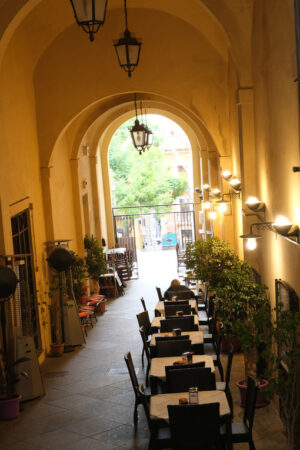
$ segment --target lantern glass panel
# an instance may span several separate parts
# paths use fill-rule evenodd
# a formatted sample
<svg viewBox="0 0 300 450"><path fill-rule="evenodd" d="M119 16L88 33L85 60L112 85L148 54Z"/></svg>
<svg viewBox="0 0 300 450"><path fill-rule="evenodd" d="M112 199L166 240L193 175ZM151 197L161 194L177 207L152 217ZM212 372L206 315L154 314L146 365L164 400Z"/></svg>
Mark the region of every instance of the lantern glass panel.
<svg viewBox="0 0 300 450"><path fill-rule="evenodd" d="M77 21L81 23L82 22L87 22L91 21L104 22L106 9L106 0L71 0L75 11ZM93 4L94 6L94 16L93 13Z"/></svg>

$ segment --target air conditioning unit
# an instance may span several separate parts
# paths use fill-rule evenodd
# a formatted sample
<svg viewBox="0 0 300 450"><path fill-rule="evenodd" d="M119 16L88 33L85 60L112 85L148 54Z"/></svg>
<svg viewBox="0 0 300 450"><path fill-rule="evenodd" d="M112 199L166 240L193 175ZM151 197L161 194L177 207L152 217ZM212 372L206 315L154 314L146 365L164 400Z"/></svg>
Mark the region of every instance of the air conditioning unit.
<svg viewBox="0 0 300 450"><path fill-rule="evenodd" d="M16 365L16 373L26 372L28 376L26 377L20 377L20 380L15 386L16 393L20 394L22 397L22 401L31 400L40 397L44 395L44 388L39 365L35 347L33 337L27 336L23 336L21 337L17 337L16 344L16 360L25 357L29 358L29 360L22 363Z"/></svg>

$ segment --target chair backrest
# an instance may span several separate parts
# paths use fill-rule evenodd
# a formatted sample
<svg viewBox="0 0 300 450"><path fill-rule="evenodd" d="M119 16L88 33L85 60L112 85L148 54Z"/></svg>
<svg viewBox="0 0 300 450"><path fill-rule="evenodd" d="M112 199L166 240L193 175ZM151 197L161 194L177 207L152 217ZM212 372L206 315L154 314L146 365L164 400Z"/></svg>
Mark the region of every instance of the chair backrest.
<svg viewBox="0 0 300 450"><path fill-rule="evenodd" d="M140 299L144 310L146 313L147 309L145 303L145 301L143 297L140 298L142 299Z"/></svg>
<svg viewBox="0 0 300 450"><path fill-rule="evenodd" d="M175 304L171 305L165 305L165 315L166 317L174 315L176 315L178 311L182 311L184 315L188 315L191 314L191 306L188 304L184 305L180 304L180 305Z"/></svg>
<svg viewBox="0 0 300 450"><path fill-rule="evenodd" d="M197 368L185 368L181 369L169 371L166 375L166 388L167 392L186 392L191 387L198 387L198 390L216 390L215 374L211 372L210 368L203 367Z"/></svg>
<svg viewBox="0 0 300 450"><path fill-rule="evenodd" d="M157 294L159 299L159 301L164 301L164 299L162 295L161 290L159 287L156 287Z"/></svg>
<svg viewBox="0 0 300 450"><path fill-rule="evenodd" d="M184 335L182 335L176 336L178 335L172 336L157 336L155 339L156 342L163 341L173 341L184 340L188 340L190 339L188 334Z"/></svg>
<svg viewBox="0 0 300 450"><path fill-rule="evenodd" d="M170 371L183 369L194 368L201 368L205 367L205 362L197 362L199 363L185 364L176 364L169 366L165 366L165 370L166 376L167 378L167 373L171 372Z"/></svg>
<svg viewBox="0 0 300 450"><path fill-rule="evenodd" d="M161 332L169 332L176 328L180 328L183 331L195 331L194 316L186 316L184 317L179 317L161 320Z"/></svg>
<svg viewBox="0 0 300 450"><path fill-rule="evenodd" d="M147 343L147 339L145 333L144 326L141 326L139 330L143 343L144 349L146 356L148 362L149 362L151 358L150 353L150 351Z"/></svg>
<svg viewBox="0 0 300 450"><path fill-rule="evenodd" d="M232 362L234 351L233 345L231 343L230 345L227 360L226 372L225 379L226 386L228 386L229 385L231 372Z"/></svg>
<svg viewBox="0 0 300 450"><path fill-rule="evenodd" d="M148 311L144 311L136 315L138 321L139 327L144 327L144 331L147 337L150 333L151 323L149 317Z"/></svg>
<svg viewBox="0 0 300 450"><path fill-rule="evenodd" d="M191 351L191 342L190 340L182 339L184 340L179 340L171 341L173 340L162 341L158 341L156 345L156 353L157 357L179 356L180 355L185 352Z"/></svg>
<svg viewBox="0 0 300 450"><path fill-rule="evenodd" d="M251 432L252 430L254 419L255 408L257 392L257 384L256 380L252 377L248 376L247 381L247 388L245 404L244 415L243 421Z"/></svg>
<svg viewBox="0 0 300 450"><path fill-rule="evenodd" d="M167 300L164 302L164 306L172 306L177 305L175 306L187 305L189 304L189 300L177 300L176 302L172 301L167 301Z"/></svg>
<svg viewBox="0 0 300 450"><path fill-rule="evenodd" d="M124 356L125 361L127 366L130 377L135 395L138 396L138 391L139 387L137 378L133 363L132 359L131 354L130 352L127 352Z"/></svg>
<svg viewBox="0 0 300 450"><path fill-rule="evenodd" d="M221 334L217 334L217 336L214 332L213 337L213 346L216 354L219 359L219 357L221 349L221 342L222 338Z"/></svg>
<svg viewBox="0 0 300 450"><path fill-rule="evenodd" d="M186 290L182 290L182 291L178 289L173 291L171 290L166 292L165 294L165 298L171 299L173 297L177 297L177 300L181 300L194 298L195 296L193 292Z"/></svg>
<svg viewBox="0 0 300 450"><path fill-rule="evenodd" d="M168 409L172 443L172 448L182 450L195 448L200 449L214 448L221 449L219 403L209 403L211 404L187 405L168 405Z"/></svg>

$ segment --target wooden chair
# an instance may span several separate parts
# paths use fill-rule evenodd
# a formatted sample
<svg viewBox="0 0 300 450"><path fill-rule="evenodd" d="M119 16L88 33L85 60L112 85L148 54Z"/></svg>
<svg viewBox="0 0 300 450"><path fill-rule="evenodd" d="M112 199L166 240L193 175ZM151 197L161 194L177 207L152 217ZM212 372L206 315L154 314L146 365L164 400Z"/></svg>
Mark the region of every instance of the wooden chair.
<svg viewBox="0 0 300 450"><path fill-rule="evenodd" d="M155 449L164 449L171 448L171 435L170 428L164 424L162 425L162 421L152 420L150 417L149 405L145 394L143 385L139 385L139 393L144 409L150 434L150 438L149 443L148 450Z"/></svg>
<svg viewBox="0 0 300 450"><path fill-rule="evenodd" d="M166 372L166 388L167 392L186 392L191 387L198 387L198 390L216 390L215 374L211 372L211 368L201 367L192 367L190 368L180 368Z"/></svg>
<svg viewBox="0 0 300 450"><path fill-rule="evenodd" d="M196 327L198 329L194 322L194 317L192 316L188 316L186 317L182 317L170 318L163 320L161 320L161 332L169 332L173 330L175 328L179 328L183 331L195 331Z"/></svg>
<svg viewBox="0 0 300 450"><path fill-rule="evenodd" d="M108 275L110 276L101 276L99 279L100 287L100 291L104 293L106 297L113 297L113 298L118 296L118 289L116 284L116 280L114 275L112 276Z"/></svg>
<svg viewBox="0 0 300 450"><path fill-rule="evenodd" d="M148 339L151 333L150 334L151 328L151 323L149 317L148 311L146 310L136 315L138 321L139 327L143 327L145 336L146 336L147 347L149 347L150 342L148 342ZM142 367L144 367L144 361L145 347L143 346L141 358L142 358Z"/></svg>
<svg viewBox="0 0 300 450"><path fill-rule="evenodd" d="M146 337L144 327L145 326L141 326L139 330L142 340L143 344L143 348L146 356L147 361L146 376L145 375L146 381L146 385L148 388L149 384L149 373L150 369L151 357L149 348Z"/></svg>
<svg viewBox="0 0 300 450"><path fill-rule="evenodd" d="M249 376L248 375L247 382L247 391L244 412L243 419L243 423L232 423L232 433L231 437L232 443L242 443L249 442L249 450L255 450L255 447L252 436L252 431L254 419L255 408L257 392L257 383L255 379ZM223 428L221 432L224 440L226 435L225 431Z"/></svg>
<svg viewBox="0 0 300 450"><path fill-rule="evenodd" d="M127 352L124 356L125 361L127 366L131 381L133 389L135 396L134 417L134 424L136 427L138 420L138 413L137 411L138 405L142 404L142 401L139 390L139 386L135 370L130 352ZM146 388L145 394L147 398L148 402L150 397L151 393L149 388Z"/></svg>
<svg viewBox="0 0 300 450"><path fill-rule="evenodd" d="M234 351L233 346L231 345L228 353L227 364L226 368L225 381L221 381L216 383L216 389L219 390L224 391L226 394L227 400L230 407L231 413L232 418L233 416L233 402L229 384L230 382L230 378L231 372L232 362Z"/></svg>
<svg viewBox="0 0 300 450"><path fill-rule="evenodd" d="M145 306L145 301L143 297L141 297L141 300L140 298L144 311L147 311L146 304Z"/></svg>
<svg viewBox="0 0 300 450"><path fill-rule="evenodd" d="M184 304L176 305L172 304L174 305L165 305L165 317L172 316L176 316L176 315L178 311L182 311L184 315L190 315L191 313L191 307L189 304L183 305Z"/></svg>
<svg viewBox="0 0 300 450"><path fill-rule="evenodd" d="M183 339L181 340L168 340L158 341L156 345L157 349L156 348L156 353L157 357L161 357L178 356L182 355L185 352L191 351L191 341L188 339Z"/></svg>
<svg viewBox="0 0 300 450"><path fill-rule="evenodd" d="M156 287L156 289L159 301L164 301L164 299L162 295L161 290L159 287Z"/></svg>
<svg viewBox="0 0 300 450"><path fill-rule="evenodd" d="M220 422L219 403L209 403L211 404L188 405L168 405L169 420L171 433L172 449L178 450L195 449L216 449L221 450L223 447L220 432Z"/></svg>

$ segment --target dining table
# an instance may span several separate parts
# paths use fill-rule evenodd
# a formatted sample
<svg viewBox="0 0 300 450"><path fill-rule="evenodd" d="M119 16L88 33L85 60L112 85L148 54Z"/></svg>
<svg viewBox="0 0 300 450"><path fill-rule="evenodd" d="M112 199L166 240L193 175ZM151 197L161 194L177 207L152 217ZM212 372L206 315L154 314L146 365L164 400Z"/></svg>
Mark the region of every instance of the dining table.
<svg viewBox="0 0 300 450"><path fill-rule="evenodd" d="M232 450L231 429L231 413L225 392L214 390L208 391L198 391L198 404L220 403L220 424L224 424L226 431L226 449ZM185 398L188 402L189 396L189 392L181 392L179 393L170 393L154 395L150 397L150 417L155 425L155 420L160 421L162 420L169 424L168 405L179 405L179 399ZM199 435L199 440L202 438Z"/></svg>

